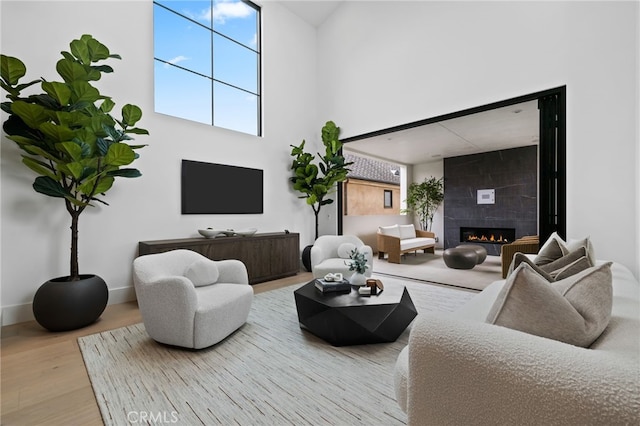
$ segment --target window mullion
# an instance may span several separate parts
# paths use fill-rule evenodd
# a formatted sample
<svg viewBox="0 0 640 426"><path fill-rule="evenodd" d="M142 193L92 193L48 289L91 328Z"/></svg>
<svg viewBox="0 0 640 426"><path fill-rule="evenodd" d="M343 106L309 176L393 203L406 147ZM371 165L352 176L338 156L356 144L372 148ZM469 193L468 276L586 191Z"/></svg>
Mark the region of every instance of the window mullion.
<svg viewBox="0 0 640 426"><path fill-rule="evenodd" d="M181 118L260 136L262 127L261 119L262 103L260 7L247 0L240 0L247 7L242 14L226 14L224 9L217 9L218 0L209 0L211 15L203 15L201 7L189 7L189 1L175 7L176 1L154 0L154 59L155 111ZM210 54L208 64L205 56Z"/></svg>
<svg viewBox="0 0 640 426"><path fill-rule="evenodd" d="M210 39L210 44L211 54L210 58L211 64L211 73L210 71L211 79L211 125L215 125L215 90L214 58L215 57L214 52L215 47L214 44L214 32L213 28L214 24L213 18L212 16ZM214 4L214 0L211 0L211 10L213 10Z"/></svg>

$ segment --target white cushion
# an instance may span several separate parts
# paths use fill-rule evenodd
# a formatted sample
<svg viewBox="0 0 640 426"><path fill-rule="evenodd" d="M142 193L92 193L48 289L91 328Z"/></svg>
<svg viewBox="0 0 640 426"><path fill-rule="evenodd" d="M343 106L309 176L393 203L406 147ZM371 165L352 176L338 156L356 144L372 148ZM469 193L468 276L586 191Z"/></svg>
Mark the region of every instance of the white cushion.
<svg viewBox="0 0 640 426"><path fill-rule="evenodd" d="M399 225L399 234L401 239L405 239L416 238L416 233L415 228L413 224L409 224L411 225Z"/></svg>
<svg viewBox="0 0 640 426"><path fill-rule="evenodd" d="M348 243L343 243L338 246L337 251L338 257L345 259L350 259L351 253L352 251L356 249L356 245L354 243L350 243L346 242Z"/></svg>
<svg viewBox="0 0 640 426"><path fill-rule="evenodd" d="M566 244L556 232L553 232L541 247L536 258L535 257L534 263L539 266L552 262L568 254L568 250L566 248Z"/></svg>
<svg viewBox="0 0 640 426"><path fill-rule="evenodd" d="M348 279L355 271L349 271L350 261L340 258L329 258L316 265L313 266L313 273L314 277L322 277L328 273L334 273L338 272L342 273L345 279ZM367 265L369 266L366 270L364 274L367 277L371 277L372 271L371 265L368 261Z"/></svg>
<svg viewBox="0 0 640 426"><path fill-rule="evenodd" d="M595 265L596 261L594 248L589 236L579 240L571 239L566 243L566 249L570 252L575 250L581 247L585 247L586 251L586 255L591 265Z"/></svg>
<svg viewBox="0 0 640 426"><path fill-rule="evenodd" d="M378 231L380 234L392 236L400 238L400 234L399 225L396 224L396 225L381 227L378 228Z"/></svg>
<svg viewBox="0 0 640 426"><path fill-rule="evenodd" d="M417 249L424 246L435 245L435 239L433 238L417 237L419 238L404 239L400 241L400 247L401 251L413 249Z"/></svg>
<svg viewBox="0 0 640 426"><path fill-rule="evenodd" d="M507 280L487 317L487 322L578 346L589 347L600 335L609 323L612 307L612 275L610 262L583 271L562 280L550 283L535 271L531 265L524 262L519 265Z"/></svg>
<svg viewBox="0 0 640 426"><path fill-rule="evenodd" d="M515 254L507 275L508 278L513 271L521 262L525 261L531 265L537 273L541 274L550 282L563 279L595 265L590 262L586 255L586 247L582 246L566 255L549 263L544 264L539 266L534 263L529 256L519 252Z"/></svg>
<svg viewBox="0 0 640 426"><path fill-rule="evenodd" d="M554 231L540 249L538 255L534 261L535 264L539 266L552 262L576 250L581 247L584 247L586 251L586 255L590 264L595 265L596 261L594 248L589 236L582 239L565 241Z"/></svg>
<svg viewBox="0 0 640 426"><path fill-rule="evenodd" d="M187 278L197 287L209 285L217 282L219 275L219 271L215 262L209 259L199 259L190 264L186 269L184 275Z"/></svg>

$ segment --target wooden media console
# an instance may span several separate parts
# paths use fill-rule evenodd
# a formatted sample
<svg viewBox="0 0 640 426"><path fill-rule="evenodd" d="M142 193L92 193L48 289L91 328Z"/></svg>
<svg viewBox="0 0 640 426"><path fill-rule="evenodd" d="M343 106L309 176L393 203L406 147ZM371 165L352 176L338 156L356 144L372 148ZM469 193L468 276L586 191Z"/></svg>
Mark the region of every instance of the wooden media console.
<svg viewBox="0 0 640 426"><path fill-rule="evenodd" d="M144 255L165 252L177 249L188 249L199 253L213 260L237 259L243 262L247 269L250 284L258 283L295 275L300 271L300 256L299 233L271 233L255 234L251 236L219 236L215 238L195 238L148 241L139 242L139 255Z"/></svg>

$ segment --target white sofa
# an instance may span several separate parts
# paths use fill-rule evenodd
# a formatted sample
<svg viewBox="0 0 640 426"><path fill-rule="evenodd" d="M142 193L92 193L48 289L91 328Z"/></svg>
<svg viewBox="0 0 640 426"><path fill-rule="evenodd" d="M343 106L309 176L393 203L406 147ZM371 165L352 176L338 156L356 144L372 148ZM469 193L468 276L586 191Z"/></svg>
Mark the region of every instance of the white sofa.
<svg viewBox="0 0 640 426"><path fill-rule="evenodd" d="M415 252L419 250L426 252L435 253L435 233L428 231L416 230L413 224L405 225L397 225L379 227L377 233L377 244L378 256L381 260L387 254L387 261L391 263L401 263L401 255L410 252Z"/></svg>
<svg viewBox="0 0 640 426"><path fill-rule="evenodd" d="M407 414L409 425L473 424L478 425L556 425L607 425L640 424L640 285L628 269L619 264L612 264L613 301L611 318L605 330L589 348L583 348L484 322L505 281L494 282L455 313L431 313L419 315L413 323L408 346L400 353L395 369L395 388L397 401Z"/></svg>

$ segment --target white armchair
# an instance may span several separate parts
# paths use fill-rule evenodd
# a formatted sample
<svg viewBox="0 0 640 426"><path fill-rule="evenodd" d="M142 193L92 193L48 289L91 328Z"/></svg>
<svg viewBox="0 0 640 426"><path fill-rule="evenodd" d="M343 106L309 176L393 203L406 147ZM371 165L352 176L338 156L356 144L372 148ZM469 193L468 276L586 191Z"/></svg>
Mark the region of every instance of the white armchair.
<svg viewBox="0 0 640 426"><path fill-rule="evenodd" d="M239 260L212 261L198 253L188 250L174 250L167 252L142 256L135 259L133 265L133 274L134 286L145 329L151 338L161 343L197 349L210 346L221 341L245 323L248 316L253 298L253 289L248 283L248 277L245 265Z"/></svg>
<svg viewBox="0 0 640 426"><path fill-rule="evenodd" d="M354 248L365 255L368 267L364 275L369 278L372 274L373 264L373 252L371 247L364 244L358 237L351 235L325 235L318 238L315 242L311 250L311 257L312 273L315 278L322 278L328 273L341 272L345 279L349 279L356 271L349 271L349 253Z"/></svg>

